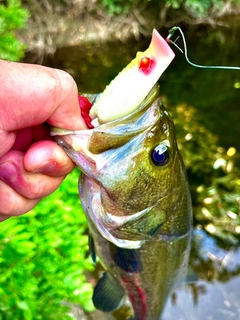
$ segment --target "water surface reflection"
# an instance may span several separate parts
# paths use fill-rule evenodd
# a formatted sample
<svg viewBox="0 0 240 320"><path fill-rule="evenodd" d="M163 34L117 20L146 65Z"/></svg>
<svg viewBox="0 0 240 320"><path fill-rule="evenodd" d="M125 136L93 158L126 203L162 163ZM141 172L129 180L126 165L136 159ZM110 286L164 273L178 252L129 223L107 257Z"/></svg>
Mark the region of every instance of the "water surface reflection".
<svg viewBox="0 0 240 320"><path fill-rule="evenodd" d="M223 249L219 247L214 239L201 230L195 230L193 242L193 249L190 261L191 268L197 272L199 279L195 282L183 285L174 292L168 301L162 319L165 320L170 320L174 319L183 320L240 320L240 248L233 248L229 250Z"/></svg>

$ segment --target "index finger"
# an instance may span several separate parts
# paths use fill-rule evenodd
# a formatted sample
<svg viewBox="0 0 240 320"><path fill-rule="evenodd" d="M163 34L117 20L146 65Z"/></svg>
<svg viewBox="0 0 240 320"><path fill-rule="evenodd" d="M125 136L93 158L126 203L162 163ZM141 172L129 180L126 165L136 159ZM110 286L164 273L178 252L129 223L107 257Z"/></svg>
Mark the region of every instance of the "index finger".
<svg viewBox="0 0 240 320"><path fill-rule="evenodd" d="M67 73L63 71L37 65L0 61L0 82L1 86L0 97L0 131L12 131L41 124L46 121L53 126L73 130L87 128L80 114L80 110L78 100L78 92L76 84L72 77Z"/></svg>

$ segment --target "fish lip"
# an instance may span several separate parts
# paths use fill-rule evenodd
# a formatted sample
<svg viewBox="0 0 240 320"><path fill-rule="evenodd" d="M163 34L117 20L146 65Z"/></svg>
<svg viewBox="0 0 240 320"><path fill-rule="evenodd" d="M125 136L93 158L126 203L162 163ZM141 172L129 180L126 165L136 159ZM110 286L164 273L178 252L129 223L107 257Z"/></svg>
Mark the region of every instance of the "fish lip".
<svg viewBox="0 0 240 320"><path fill-rule="evenodd" d="M51 136L67 136L72 134L76 134L85 135L87 136L91 134L93 130L94 129L80 130L69 130L65 129L64 131L61 130L64 130L56 127L52 127L50 132Z"/></svg>

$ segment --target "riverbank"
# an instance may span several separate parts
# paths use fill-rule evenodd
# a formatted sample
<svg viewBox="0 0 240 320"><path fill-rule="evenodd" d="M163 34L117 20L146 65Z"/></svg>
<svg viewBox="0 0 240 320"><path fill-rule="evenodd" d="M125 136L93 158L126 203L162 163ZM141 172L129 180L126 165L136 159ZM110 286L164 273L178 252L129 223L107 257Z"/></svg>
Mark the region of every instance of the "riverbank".
<svg viewBox="0 0 240 320"><path fill-rule="evenodd" d="M27 52L36 52L39 56L53 54L57 48L100 42L113 41L125 41L130 38L138 39L143 36L148 37L151 33L153 28L162 29L168 29L175 25L180 25L196 27L210 25L214 28L218 26L227 26L235 20L239 20L240 5L235 3L234 0L222 1L222 5L205 8L196 0L194 6L187 6L188 1L176 8L173 7L182 1L175 1L173 6L169 4L173 1L164 1L160 5L158 1L127 1L123 3L120 11L116 1L105 1L108 7L102 5L103 1L89 0L61 1L60 3L53 0L47 0L41 3L35 0L25 4L31 15L26 27L19 32L19 36L22 41L27 44ZM128 3L130 7L126 7ZM120 13L117 13L117 8Z"/></svg>

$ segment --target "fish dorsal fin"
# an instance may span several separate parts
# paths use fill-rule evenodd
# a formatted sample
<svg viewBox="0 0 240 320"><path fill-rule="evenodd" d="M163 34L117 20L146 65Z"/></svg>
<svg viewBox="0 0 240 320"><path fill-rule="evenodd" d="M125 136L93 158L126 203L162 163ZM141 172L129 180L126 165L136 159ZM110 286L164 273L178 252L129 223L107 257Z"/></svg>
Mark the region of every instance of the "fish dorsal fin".
<svg viewBox="0 0 240 320"><path fill-rule="evenodd" d="M100 279L97 284L94 290L93 297L93 303L96 308L105 312L110 312L117 309L120 305L124 296L124 289L118 284L116 280L107 273L105 273Z"/></svg>

